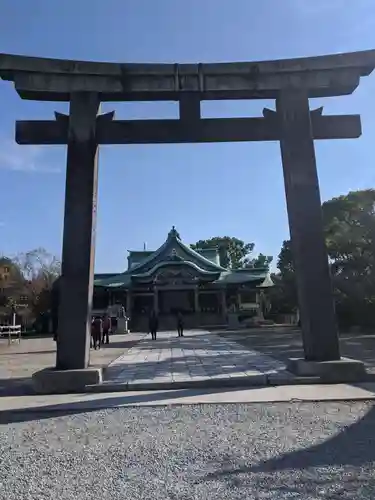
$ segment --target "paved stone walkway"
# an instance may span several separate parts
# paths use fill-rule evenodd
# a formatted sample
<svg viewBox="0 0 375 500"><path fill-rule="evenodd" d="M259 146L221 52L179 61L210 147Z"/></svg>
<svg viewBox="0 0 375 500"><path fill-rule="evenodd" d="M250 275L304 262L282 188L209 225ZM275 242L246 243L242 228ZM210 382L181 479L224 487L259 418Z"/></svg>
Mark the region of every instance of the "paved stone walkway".
<svg viewBox="0 0 375 500"><path fill-rule="evenodd" d="M149 335L121 356L112 362L106 370L105 384L127 384L131 386L153 384L170 384L220 379L259 378L259 383L265 380L267 375L277 373L285 369L284 364L274 358L246 348L235 342L206 331L187 330L183 338L178 338L175 331L159 333L156 341L152 341Z"/></svg>

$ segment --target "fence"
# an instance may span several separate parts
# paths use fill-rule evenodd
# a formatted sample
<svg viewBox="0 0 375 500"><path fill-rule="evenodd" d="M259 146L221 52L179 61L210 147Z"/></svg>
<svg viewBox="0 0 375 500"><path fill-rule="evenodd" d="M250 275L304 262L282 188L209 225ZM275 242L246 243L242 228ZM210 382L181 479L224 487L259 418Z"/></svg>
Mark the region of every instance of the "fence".
<svg viewBox="0 0 375 500"><path fill-rule="evenodd" d="M21 325L0 325L0 337L7 338L8 338L8 344L9 346L12 342L16 342L20 343L21 339Z"/></svg>

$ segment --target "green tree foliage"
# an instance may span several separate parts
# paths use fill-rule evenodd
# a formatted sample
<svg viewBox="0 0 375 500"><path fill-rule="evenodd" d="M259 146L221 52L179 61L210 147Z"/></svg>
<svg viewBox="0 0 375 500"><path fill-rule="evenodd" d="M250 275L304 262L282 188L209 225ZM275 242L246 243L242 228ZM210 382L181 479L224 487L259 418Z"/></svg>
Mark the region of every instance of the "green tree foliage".
<svg viewBox="0 0 375 500"><path fill-rule="evenodd" d="M343 325L348 326L352 324L367 326L375 325L375 189L364 190L351 192L323 203L322 209L326 242L335 292L336 306L339 322ZM293 297L292 291L295 286L295 277L292 253L289 241L284 241L279 257L277 266L279 270L278 278L283 290L288 292L297 305L296 293Z"/></svg>
<svg viewBox="0 0 375 500"><path fill-rule="evenodd" d="M221 266L229 269L237 269L245 267L253 267L268 266L272 260L272 256L266 256L262 254L255 258L251 256L254 248L254 243L245 243L244 241L234 237L225 236L223 237L215 237L208 239L198 241L190 247L195 250L211 248L218 248Z"/></svg>
<svg viewBox="0 0 375 500"><path fill-rule="evenodd" d="M286 278L289 276L293 276L295 271L292 256L291 244L290 240L284 240L282 246L279 256L278 255L277 268L278 268L282 278Z"/></svg>
<svg viewBox="0 0 375 500"><path fill-rule="evenodd" d="M272 279L276 287L271 292L271 296L272 312L284 314L294 312L296 311L298 306L296 282L295 279L295 271L292 257L291 244L289 240L284 240L280 253L278 257L277 266L279 272L272 275Z"/></svg>
<svg viewBox="0 0 375 500"><path fill-rule="evenodd" d="M366 326L375 326L375 189L350 192L346 195L338 197L326 202L322 205L327 248L331 263L331 268L336 296L336 305L339 318L342 323L351 324L362 324Z"/></svg>
<svg viewBox="0 0 375 500"><path fill-rule="evenodd" d="M233 237L225 236L223 237L215 237L205 240L200 240L191 246L194 250L212 248L218 248L220 260L220 264L222 267L235 269L242 267L243 261L254 248L254 243L245 243L241 240Z"/></svg>
<svg viewBox="0 0 375 500"><path fill-rule="evenodd" d="M257 256L258 257L245 259L244 266L244 267L251 268L257 268L262 267L269 268L272 261L273 261L273 257L272 256L268 256L261 253Z"/></svg>

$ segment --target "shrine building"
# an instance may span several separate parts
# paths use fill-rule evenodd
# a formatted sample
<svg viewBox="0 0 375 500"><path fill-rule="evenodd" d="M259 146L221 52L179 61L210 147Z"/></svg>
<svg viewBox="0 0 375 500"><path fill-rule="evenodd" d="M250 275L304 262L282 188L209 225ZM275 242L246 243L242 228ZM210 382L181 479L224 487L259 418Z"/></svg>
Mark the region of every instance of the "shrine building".
<svg viewBox="0 0 375 500"><path fill-rule="evenodd" d="M188 245L182 242L174 226L162 246L154 251L129 251L127 271L117 274L96 274L94 280L93 310L106 310L111 306L122 305L130 319L131 330L146 330L150 311L155 310L159 316L160 327L165 329L174 328L176 313L180 311L184 316L186 327L190 328L228 325L235 315L242 314L263 318L263 304L266 290L273 285L268 268L250 268L230 270L220 266L219 253L217 248L204 249L195 251Z"/></svg>

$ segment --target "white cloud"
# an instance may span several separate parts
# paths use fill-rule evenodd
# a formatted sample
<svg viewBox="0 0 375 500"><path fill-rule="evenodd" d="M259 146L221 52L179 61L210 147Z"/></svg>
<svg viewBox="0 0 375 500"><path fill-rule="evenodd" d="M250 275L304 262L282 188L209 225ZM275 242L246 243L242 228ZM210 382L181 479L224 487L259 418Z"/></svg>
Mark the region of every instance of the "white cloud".
<svg viewBox="0 0 375 500"><path fill-rule="evenodd" d="M0 139L0 169L32 173L59 173L60 169L56 167L46 164L42 157L43 155L43 147L39 146L22 146L9 139Z"/></svg>

